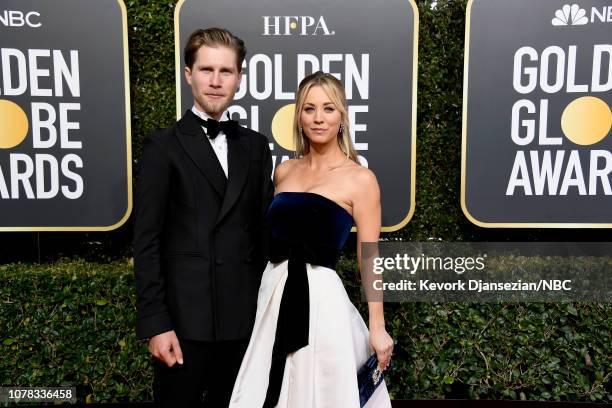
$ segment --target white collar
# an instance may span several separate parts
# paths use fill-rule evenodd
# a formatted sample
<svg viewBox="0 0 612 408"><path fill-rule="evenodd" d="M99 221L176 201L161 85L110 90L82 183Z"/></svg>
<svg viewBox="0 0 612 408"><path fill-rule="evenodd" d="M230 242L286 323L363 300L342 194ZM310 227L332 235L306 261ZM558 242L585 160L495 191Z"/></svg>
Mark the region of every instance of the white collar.
<svg viewBox="0 0 612 408"><path fill-rule="evenodd" d="M204 120L212 119L212 117L205 112L202 112L197 109L194 104L191 109L194 114L195 114ZM226 109L222 114L219 121L225 121L229 120L229 113Z"/></svg>

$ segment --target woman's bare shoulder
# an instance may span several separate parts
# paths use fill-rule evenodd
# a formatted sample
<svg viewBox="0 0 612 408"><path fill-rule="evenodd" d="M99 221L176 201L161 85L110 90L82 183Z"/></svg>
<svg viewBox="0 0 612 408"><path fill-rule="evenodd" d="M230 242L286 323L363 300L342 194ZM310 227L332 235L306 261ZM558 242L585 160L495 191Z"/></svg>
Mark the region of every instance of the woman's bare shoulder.
<svg viewBox="0 0 612 408"><path fill-rule="evenodd" d="M379 190L377 179L373 171L364 166L358 165L347 167L347 171L350 172L350 177L352 181L353 186L360 191L367 194Z"/></svg>
<svg viewBox="0 0 612 408"><path fill-rule="evenodd" d="M275 184L278 185L291 171L293 169L298 165L299 159L295 158L293 159L289 159L284 161L276 166L275 170L274 175Z"/></svg>

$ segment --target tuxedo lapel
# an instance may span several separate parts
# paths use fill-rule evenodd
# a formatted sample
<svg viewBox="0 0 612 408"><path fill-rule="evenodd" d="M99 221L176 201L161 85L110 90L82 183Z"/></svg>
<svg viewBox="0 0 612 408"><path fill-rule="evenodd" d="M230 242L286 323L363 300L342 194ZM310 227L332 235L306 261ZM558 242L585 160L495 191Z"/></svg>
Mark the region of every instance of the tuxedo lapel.
<svg viewBox="0 0 612 408"><path fill-rule="evenodd" d="M225 174L211 145L208 141L201 126L193 116L194 115L191 111L187 111L178 123L178 126L180 131L178 139L184 150L200 171L207 179L219 195L223 197L226 190L227 181Z"/></svg>
<svg viewBox="0 0 612 408"><path fill-rule="evenodd" d="M239 125L234 136L227 138L228 144L228 178L227 187L222 205L217 221L218 224L237 201L241 193L248 174L250 162L250 144L246 135L242 133L242 129Z"/></svg>

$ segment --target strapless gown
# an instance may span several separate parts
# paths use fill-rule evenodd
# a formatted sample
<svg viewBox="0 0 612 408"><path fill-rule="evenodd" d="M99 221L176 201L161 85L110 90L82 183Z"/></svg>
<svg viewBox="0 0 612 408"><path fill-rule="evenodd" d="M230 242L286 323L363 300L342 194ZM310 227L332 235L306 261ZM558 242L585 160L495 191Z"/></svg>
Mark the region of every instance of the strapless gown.
<svg viewBox="0 0 612 408"><path fill-rule="evenodd" d="M371 354L368 330L358 311L351 302L334 268L339 253L349 235L353 222L351 215L337 203L321 195L303 192L283 192L276 195L269 209L268 215L273 237L272 260L265 269L258 295L256 318L251 338L234 386L230 404L230 408L259 408L270 405L269 386L275 383L272 372L277 371L278 408L359 408L360 404L356 373ZM277 348L289 344L297 345L297 351L278 354ZM383 391L384 406L391 407L386 387L383 381ZM305 336L302 345L296 337Z"/></svg>

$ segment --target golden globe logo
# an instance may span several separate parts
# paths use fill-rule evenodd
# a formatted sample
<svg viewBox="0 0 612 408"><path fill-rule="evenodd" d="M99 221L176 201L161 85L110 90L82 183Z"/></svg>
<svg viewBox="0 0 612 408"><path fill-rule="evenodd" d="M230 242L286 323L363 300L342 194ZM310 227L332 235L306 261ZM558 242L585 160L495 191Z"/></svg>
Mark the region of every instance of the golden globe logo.
<svg viewBox="0 0 612 408"><path fill-rule="evenodd" d="M359 154L358 159L367 168L368 160L365 156L369 148L369 143L361 140L363 135L368 129L366 118L370 108L369 104L371 81L370 54L348 54L326 53L318 55L306 53L295 54L296 71L295 76L297 85L309 72L322 70L331 74L337 78L343 80L348 104L348 116L354 145ZM289 64L282 54L269 55L262 53L258 53L244 59L242 81L234 99L237 103L228 108L229 114L241 120L247 120L250 128L256 130L260 129L260 105L255 101L267 101L272 98L276 101L294 101L296 96L295 88L287 89L283 87L283 75L287 75L289 70L283 67ZM271 126L273 140L285 150L294 151L293 132L293 118L296 104L290 103L277 109L273 116ZM278 155L273 143L269 145L272 151L273 167L291 157L287 154ZM248 97L256 102L249 106L239 101Z"/></svg>
<svg viewBox="0 0 612 408"><path fill-rule="evenodd" d="M335 31L330 31L326 22L322 15L317 18L310 16L263 16L264 28L263 36L289 36L295 34L303 36L315 36L320 35L327 36L331 36L335 35Z"/></svg>
<svg viewBox="0 0 612 408"><path fill-rule="evenodd" d="M61 195L69 199L77 199L83 195L83 180L77 169L83 168L83 160L78 154L84 146L78 135L80 124L77 119L82 106L78 101L81 95L79 64L79 54L77 50L64 51L47 49L30 49L0 48L0 149L8 151L8 166L0 169L0 198L5 199L49 199ZM21 106L5 97L20 97L24 95L34 98L27 106ZM26 140L29 133L32 139ZM30 144L21 150L25 143Z"/></svg>
<svg viewBox="0 0 612 408"><path fill-rule="evenodd" d="M538 90L552 96L561 93L571 94L582 93L591 95L574 98L564 109L560 118L561 129L567 140L559 136L549 135L549 99L543 98L535 102L529 99L519 99L513 104L510 136L516 146L530 150L517 150L507 186L506 195L511 196L518 194L531 195L565 196L572 189L582 196L593 196L602 191L605 196L612 195L609 176L612 172L612 153L607 149L594 147L588 151L587 157L581 156L578 149L565 150L558 147L568 143L578 146L591 146L601 142L609 133L612 126L612 113L606 101L593 95L598 94L607 95L612 89L612 44L594 44L592 61L579 60L585 66L580 68L591 74L589 83L578 83L576 79L579 49L576 45L567 46L567 50L558 46L548 46L540 52L531 46L520 47L514 54L513 87L518 94L526 95Z"/></svg>
<svg viewBox="0 0 612 408"><path fill-rule="evenodd" d="M42 26L42 24L39 19L40 17L40 13L33 11L25 12L17 10L5 10L0 12L0 24L6 27L22 27L26 25L33 28L38 28Z"/></svg>

